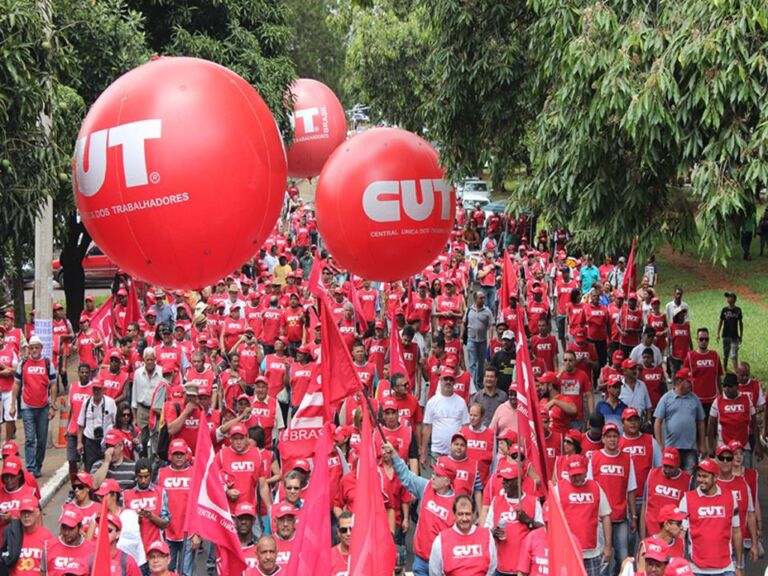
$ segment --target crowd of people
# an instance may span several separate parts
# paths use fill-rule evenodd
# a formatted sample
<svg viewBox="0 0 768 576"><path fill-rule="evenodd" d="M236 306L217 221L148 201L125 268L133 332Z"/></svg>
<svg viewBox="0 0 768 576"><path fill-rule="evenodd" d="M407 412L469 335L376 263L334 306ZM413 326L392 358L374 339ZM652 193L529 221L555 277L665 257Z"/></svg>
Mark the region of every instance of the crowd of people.
<svg viewBox="0 0 768 576"><path fill-rule="evenodd" d="M0 492L3 562L14 576L89 574L101 502L106 498L113 575L193 575L202 554L209 574L217 570L216 546L183 529L199 429L204 415L223 473L221 478L248 566L247 576L278 574L288 565L317 455L297 458L286 434L321 361L321 324L308 281L315 266L331 304L332 315L365 390L336 406L329 481L332 494L333 575L347 575L351 534L368 519L355 517L356 465L362 419L374 413L384 439L376 431L381 488L397 553L395 574L410 568L415 575L549 575L548 524L551 497L559 499L589 576L616 575L627 562L647 575L739 574L762 553L762 526L754 462L762 456L764 394L739 354L745 324L735 294L728 291L717 328L697 325L680 286L667 304L658 295L659 272L652 257L643 268L636 288L623 292L630 269L624 255L598 265L590 254L573 253L566 230L537 230L530 219L458 208L454 231L440 256L418 276L397 282L372 282L345 272L322 247L311 206L295 197L257 257L215 285L195 292L169 291L118 275L113 286L112 329L107 335L91 322L101 310L88 295L77 327L70 324L60 303L54 306L52 357L47 358L32 325L17 327L13 311L6 311L0 331L0 394L5 437ZM71 490L59 517L59 535L42 527L38 481L45 461L49 422L57 413L61 396L70 414L65 438ZM523 325L540 405L533 410L544 431L545 477L533 469L529 445L519 432L515 342ZM24 424L23 459L15 442L18 415ZM402 356L393 363L392 336L397 337ZM722 355L709 343L712 333L723 346Z"/></svg>

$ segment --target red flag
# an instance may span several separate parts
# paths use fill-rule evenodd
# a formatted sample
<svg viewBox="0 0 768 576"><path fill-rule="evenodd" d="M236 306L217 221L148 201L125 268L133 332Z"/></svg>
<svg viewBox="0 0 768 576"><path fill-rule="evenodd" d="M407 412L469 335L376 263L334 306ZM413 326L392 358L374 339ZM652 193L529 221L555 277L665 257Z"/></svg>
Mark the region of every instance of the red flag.
<svg viewBox="0 0 768 576"><path fill-rule="evenodd" d="M320 255L319 249L316 249L312 267L307 281L307 285L310 292L316 296L320 297L326 294L322 282L322 273L323 261Z"/></svg>
<svg viewBox="0 0 768 576"><path fill-rule="evenodd" d="M109 528L108 517L107 498L103 498L98 527L98 534L91 573L91 576L103 576L111 573L111 553L109 539Z"/></svg>
<svg viewBox="0 0 768 576"><path fill-rule="evenodd" d="M630 293L636 291L637 280L636 273L636 268L634 260L635 258L636 238L633 238L631 249L627 262L627 266L621 289L624 293L627 299Z"/></svg>
<svg viewBox="0 0 768 576"><path fill-rule="evenodd" d="M138 322L141 318L141 311L134 281L131 281L128 291L128 297L126 311L126 326L133 322Z"/></svg>
<svg viewBox="0 0 768 576"><path fill-rule="evenodd" d="M105 343L111 344L114 330L114 320L112 310L114 297L110 296L91 316L90 325L100 333Z"/></svg>
<svg viewBox="0 0 768 576"><path fill-rule="evenodd" d="M184 523L184 531L215 543L217 547L217 556L221 563L217 568L219 574L240 575L247 568L240 543L230 511L222 479L220 463L215 457L206 416L201 410L195 457L196 465L192 479L190 495Z"/></svg>
<svg viewBox="0 0 768 576"><path fill-rule="evenodd" d="M389 347L390 361L390 368L389 372L391 381L393 375L398 372L408 376L403 357L402 343L394 315L392 315L390 319L390 343ZM414 382L409 384L414 387Z"/></svg>
<svg viewBox="0 0 768 576"><path fill-rule="evenodd" d="M549 496L547 501L549 509L547 536L549 552L549 574L566 574L570 576L587 576L582 559L581 547L577 542L570 529L556 491L550 482L549 484Z"/></svg>
<svg viewBox="0 0 768 576"><path fill-rule="evenodd" d="M362 419L361 442L359 447L358 474L354 496L356 520L350 543L349 574L371 576L392 576L395 564L395 547L390 531L375 457L373 437L368 411L366 410Z"/></svg>
<svg viewBox="0 0 768 576"><path fill-rule="evenodd" d="M350 273L349 286L349 299L353 306L357 322L367 327L367 322L363 308L354 281L353 277Z"/></svg>
<svg viewBox="0 0 768 576"><path fill-rule="evenodd" d="M289 563L286 570L286 576L331 576L331 551L330 496L328 455L330 451L330 440L331 435L330 424L326 424L316 445L312 475L312 480L305 494L301 514L301 520L298 524Z"/></svg>
<svg viewBox="0 0 768 576"><path fill-rule="evenodd" d="M323 428L325 420L325 407L318 369L312 378L296 412L291 419L287 428L281 433L278 445L283 461L301 458L307 458L313 454L315 446Z"/></svg>
<svg viewBox="0 0 768 576"><path fill-rule="evenodd" d="M306 337L308 341L313 341L316 327L320 322L317 312L314 306L309 306L309 331Z"/></svg>
<svg viewBox="0 0 768 576"><path fill-rule="evenodd" d="M547 460L545 451L543 427L538 414L539 403L535 385L525 329L523 315L519 314L517 320L518 324L516 338L516 379L518 423L520 437L525 440L528 455L536 472L541 480L545 492L547 487L546 481L550 476L547 471Z"/></svg>
<svg viewBox="0 0 768 576"><path fill-rule="evenodd" d="M326 296L318 298L320 309L321 331L321 366L322 388L326 406L327 421L331 421L332 407L345 398L354 394L362 389L362 385L348 348L343 339L329 307Z"/></svg>

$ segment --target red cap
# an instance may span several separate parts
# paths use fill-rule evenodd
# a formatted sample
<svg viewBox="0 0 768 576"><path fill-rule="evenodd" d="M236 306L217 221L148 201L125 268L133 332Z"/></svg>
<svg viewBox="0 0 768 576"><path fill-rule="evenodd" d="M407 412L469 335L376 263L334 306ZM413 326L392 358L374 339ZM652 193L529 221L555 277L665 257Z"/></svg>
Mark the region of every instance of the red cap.
<svg viewBox="0 0 768 576"><path fill-rule="evenodd" d="M248 515L254 517L258 516L254 505L249 502L240 502L236 507L234 513L235 516L239 516Z"/></svg>
<svg viewBox="0 0 768 576"><path fill-rule="evenodd" d="M565 439L570 440L578 442L580 444L583 439L583 434L579 430L575 429L570 429L566 432Z"/></svg>
<svg viewBox="0 0 768 576"><path fill-rule="evenodd" d="M625 359L626 357L623 351L619 349L619 350L614 351L614 352L612 356L612 362L613 364L622 363Z"/></svg>
<svg viewBox="0 0 768 576"><path fill-rule="evenodd" d="M676 448L672 447L666 447L662 453L662 465L677 467L680 463L680 457L679 452Z"/></svg>
<svg viewBox="0 0 768 576"><path fill-rule="evenodd" d="M651 300L651 304L658 303L660 303L661 300L660 299L658 296L654 296Z"/></svg>
<svg viewBox="0 0 768 576"><path fill-rule="evenodd" d="M12 439L2 445L1 454L3 458L10 456L19 456L19 448L17 444Z"/></svg>
<svg viewBox="0 0 768 576"><path fill-rule="evenodd" d="M467 439L464 433L460 431L458 431L451 436L451 444L456 438L460 438L463 439L466 444Z"/></svg>
<svg viewBox="0 0 768 576"><path fill-rule="evenodd" d="M571 455L567 462L567 471L570 476L580 474L585 474L587 471L587 464L585 459L580 455Z"/></svg>
<svg viewBox="0 0 768 576"><path fill-rule="evenodd" d="M310 472L311 469L309 461L306 459L299 459L294 462L293 469L297 469L301 470L305 472Z"/></svg>
<svg viewBox="0 0 768 576"><path fill-rule="evenodd" d="M247 436L248 432L246 426L241 423L237 423L230 428L230 436L238 435Z"/></svg>
<svg viewBox="0 0 768 576"><path fill-rule="evenodd" d="M513 444L518 442L518 436L516 432L511 428L506 428L508 429L503 430L501 434L498 435L497 440L505 440Z"/></svg>
<svg viewBox="0 0 768 576"><path fill-rule="evenodd" d="M693 575L694 573L689 562L683 558L678 557L676 558L671 558L664 571L664 576L684 576Z"/></svg>
<svg viewBox="0 0 768 576"><path fill-rule="evenodd" d="M59 303L58 302L53 304L52 308L54 311L63 309L63 306Z"/></svg>
<svg viewBox="0 0 768 576"><path fill-rule="evenodd" d="M99 377L96 377L92 379L90 384L92 388L102 388L104 387L103 382Z"/></svg>
<svg viewBox="0 0 768 576"><path fill-rule="evenodd" d="M622 420L627 420L634 417L640 418L640 416L638 412L635 408L631 407L628 407L623 410L622 415Z"/></svg>
<svg viewBox="0 0 768 576"><path fill-rule="evenodd" d="M86 313L82 313L79 319L80 324L81 323L90 321L90 316Z"/></svg>
<svg viewBox="0 0 768 576"><path fill-rule="evenodd" d="M503 467L498 470L498 475L503 479L508 480L512 480L518 478L519 472L517 465L508 465Z"/></svg>
<svg viewBox="0 0 768 576"><path fill-rule="evenodd" d="M128 294L129 293L125 290L127 289L121 287L121 288L118 289L117 294L119 296L127 296Z"/></svg>
<svg viewBox="0 0 768 576"><path fill-rule="evenodd" d="M712 458L707 458L698 463L697 469L714 475L715 476L719 476L719 468L717 464Z"/></svg>
<svg viewBox="0 0 768 576"><path fill-rule="evenodd" d="M613 293L614 298L619 299L624 299L625 295L624 295L623 291L616 289Z"/></svg>
<svg viewBox="0 0 768 576"><path fill-rule="evenodd" d="M727 446L730 448L731 452L735 452L737 450L743 450L744 448L743 444L738 440L735 440L735 439L728 442Z"/></svg>
<svg viewBox="0 0 768 576"><path fill-rule="evenodd" d="M574 334L574 337L578 340L586 340L587 334L585 329L583 328L577 328Z"/></svg>
<svg viewBox="0 0 768 576"><path fill-rule="evenodd" d="M448 366L443 366L440 371L440 376L443 378L449 378L453 380L455 380L455 371L452 367Z"/></svg>
<svg viewBox="0 0 768 576"><path fill-rule="evenodd" d="M385 329L385 325L384 321L380 320L377 320L374 325L374 328L377 329Z"/></svg>
<svg viewBox="0 0 768 576"><path fill-rule="evenodd" d="M668 504L661 508L658 517L659 522L673 521L677 521L681 522L687 518L687 514L675 506L676 505Z"/></svg>
<svg viewBox="0 0 768 576"><path fill-rule="evenodd" d="M663 563L667 562L669 558L669 547L664 543L658 540L649 538L643 542L645 549L644 556L646 560L651 560Z"/></svg>
<svg viewBox="0 0 768 576"><path fill-rule="evenodd" d="M557 373L553 371L545 371L539 378L539 382L551 384L559 384L559 377Z"/></svg>
<svg viewBox="0 0 768 576"><path fill-rule="evenodd" d="M456 356L452 354L446 357L443 363L444 366L448 366L452 368L456 368L457 367L459 362L457 356Z"/></svg>
<svg viewBox="0 0 768 576"><path fill-rule="evenodd" d="M3 465L1 470L0 475L10 474L13 475L17 475L23 472L23 468L22 463L19 457L15 456L9 456L3 460Z"/></svg>
<svg viewBox="0 0 768 576"><path fill-rule="evenodd" d="M145 316L151 316L155 317L157 316L157 312L152 308L151 308L145 312Z"/></svg>
<svg viewBox="0 0 768 576"><path fill-rule="evenodd" d="M101 496L105 496L114 492L119 493L123 492L118 482L114 479L110 478L106 478L102 483L99 488L96 492L96 495Z"/></svg>
<svg viewBox="0 0 768 576"><path fill-rule="evenodd" d="M178 438L171 441L168 452L171 454L182 453L186 454L188 449L188 445L185 440L181 438Z"/></svg>
<svg viewBox="0 0 768 576"><path fill-rule="evenodd" d="M21 500L19 504L19 511L22 512L24 511L31 512L39 508L39 500L35 497L26 497Z"/></svg>
<svg viewBox="0 0 768 576"><path fill-rule="evenodd" d="M722 454L726 452L732 453L733 452L729 445L728 444L724 444L717 447L716 452L716 456L720 456Z"/></svg>
<svg viewBox="0 0 768 576"><path fill-rule="evenodd" d="M245 400L249 402L250 403L252 398L245 393L241 393L241 394L237 396L236 401Z"/></svg>
<svg viewBox="0 0 768 576"><path fill-rule="evenodd" d="M634 292L630 292L628 295L627 300L637 300L637 294Z"/></svg>
<svg viewBox="0 0 768 576"><path fill-rule="evenodd" d="M115 429L110 429L105 435L104 440L105 446L115 446L121 443L124 437L120 432Z"/></svg>
<svg viewBox="0 0 768 576"><path fill-rule="evenodd" d="M120 531L122 530L122 522L119 516L110 513L107 517L108 522L114 526Z"/></svg>
<svg viewBox="0 0 768 576"><path fill-rule="evenodd" d="M65 526L71 527L75 527L82 523L82 515L79 510L73 507L66 507L63 511L59 518L58 523Z"/></svg>
<svg viewBox="0 0 768 576"><path fill-rule="evenodd" d="M638 365L637 364L634 360L630 358L626 358L622 363L621 365L622 369L630 369L634 368Z"/></svg>
<svg viewBox="0 0 768 576"><path fill-rule="evenodd" d="M282 518L288 516L297 516L297 510L290 504L286 502L279 503L273 504L271 511L272 513L272 517L276 519Z"/></svg>
<svg viewBox="0 0 768 576"><path fill-rule="evenodd" d="M84 300L87 301L94 301L94 296L89 294L87 295L86 295Z"/></svg>
<svg viewBox="0 0 768 576"><path fill-rule="evenodd" d="M78 472L76 476L77 480L86 486L91 490L93 489L93 480L91 474L82 470L81 472Z"/></svg>
<svg viewBox="0 0 768 576"><path fill-rule="evenodd" d="M434 475L446 477L452 482L456 479L456 469L447 457L441 456L433 467L433 473Z"/></svg>
<svg viewBox="0 0 768 576"><path fill-rule="evenodd" d="M122 356L119 350L113 349L109 354L108 358L110 359L110 360L114 358L115 359L122 360Z"/></svg>
<svg viewBox="0 0 768 576"><path fill-rule="evenodd" d="M675 373L675 379L682 379L684 380L693 381L693 378L690 372L687 368L682 368Z"/></svg>
<svg viewBox="0 0 768 576"><path fill-rule="evenodd" d="M151 553L156 552L165 555L170 555L170 550L168 544L163 540L156 540L150 544L146 551L147 558Z"/></svg>
<svg viewBox="0 0 768 576"><path fill-rule="evenodd" d="M602 433L604 435L608 432L613 431L617 433L618 434L620 434L620 431L616 423L610 422L608 422L603 426Z"/></svg>
<svg viewBox="0 0 768 576"><path fill-rule="evenodd" d="M393 410L397 411L398 407L397 403L393 398L389 397L382 402L382 411Z"/></svg>

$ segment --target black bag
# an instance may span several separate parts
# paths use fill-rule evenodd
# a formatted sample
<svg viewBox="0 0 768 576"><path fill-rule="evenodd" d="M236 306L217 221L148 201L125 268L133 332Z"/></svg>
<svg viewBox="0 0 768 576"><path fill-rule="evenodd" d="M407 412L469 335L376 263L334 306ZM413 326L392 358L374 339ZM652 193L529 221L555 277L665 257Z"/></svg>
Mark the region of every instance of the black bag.
<svg viewBox="0 0 768 576"><path fill-rule="evenodd" d="M19 519L14 519L3 529L3 543L0 549L0 576L8 576L11 568L15 565L19 558L21 552L23 537L23 533L21 523Z"/></svg>
<svg viewBox="0 0 768 576"><path fill-rule="evenodd" d="M167 429L168 422L164 422L160 428L158 437L157 452L158 457L163 460L168 461L168 453L171 439ZM181 414L182 408L178 403L174 403L177 414Z"/></svg>

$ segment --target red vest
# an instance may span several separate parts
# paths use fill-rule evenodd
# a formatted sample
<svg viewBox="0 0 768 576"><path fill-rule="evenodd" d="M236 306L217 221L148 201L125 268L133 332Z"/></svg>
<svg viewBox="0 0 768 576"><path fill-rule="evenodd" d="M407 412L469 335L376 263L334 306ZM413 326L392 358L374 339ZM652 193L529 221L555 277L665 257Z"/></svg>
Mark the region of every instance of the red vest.
<svg viewBox="0 0 768 576"><path fill-rule="evenodd" d="M394 447L397 452L398 456L406 462L408 461L408 455L413 433L413 429L409 426L405 426L401 424L396 429L392 429L385 427L382 428L385 438Z"/></svg>
<svg viewBox="0 0 768 576"><path fill-rule="evenodd" d="M582 486L577 487L567 480L561 480L558 484L557 488L563 510L571 530L581 546L582 550L589 550L597 548L597 530L599 519L600 488L596 481L586 480Z"/></svg>
<svg viewBox="0 0 768 576"><path fill-rule="evenodd" d="M63 573L69 565L78 562L85 566L90 567L91 563L91 556L95 550L95 541L87 540L83 539L81 543L75 546L69 546L63 543L59 537L52 539L45 542L45 558L46 574Z"/></svg>
<svg viewBox="0 0 768 576"><path fill-rule="evenodd" d="M690 474L681 470L676 478L671 479L664 476L662 468L653 468L647 478L646 528L648 533L654 533L659 527L658 515L662 507L670 504L677 506L690 486Z"/></svg>
<svg viewBox="0 0 768 576"><path fill-rule="evenodd" d="M434 540L439 533L453 525L454 521L453 508L453 503L456 495L439 495L433 491L432 485L428 484L422 497L418 522L414 536L413 545L414 553L426 561L429 557Z"/></svg>
<svg viewBox="0 0 768 576"><path fill-rule="evenodd" d="M486 576L490 563L490 543L492 536L488 528L474 527L469 534L462 534L452 527L440 532L443 571L446 576Z"/></svg>
<svg viewBox="0 0 768 576"><path fill-rule="evenodd" d="M474 490L475 480L477 476L477 463L465 456L464 460L458 461L450 457L450 460L457 473L456 477L452 484L453 490L458 494L464 494L472 496Z"/></svg>
<svg viewBox="0 0 768 576"><path fill-rule="evenodd" d="M627 493L629 482L629 473L631 466L631 459L629 454L621 451L615 456L607 455L603 449L593 454L591 460L592 473L594 480L598 483L605 493L612 510L611 517L611 522L620 522L627 519Z"/></svg>
<svg viewBox="0 0 768 576"><path fill-rule="evenodd" d="M721 478L717 479L717 483L723 491L730 491L734 494L738 508L738 512L740 521L740 527L744 538L751 540L747 524L747 516L750 494L750 490L748 484L743 476L733 476L730 480L726 481Z"/></svg>
<svg viewBox="0 0 768 576"><path fill-rule="evenodd" d="M263 402L254 397L252 401L252 408L251 417L248 421L247 425L249 428L257 425L263 428L268 445L271 440L276 421L277 408L277 402L275 398L267 396Z"/></svg>
<svg viewBox="0 0 768 576"><path fill-rule="evenodd" d="M236 501L229 500L230 508L234 511L236 505L242 502L247 502L255 505L258 480L262 473L263 467L258 449L250 447L242 454L235 452L231 447L225 447L218 454L221 464L224 477L229 487L239 490L239 495Z"/></svg>
<svg viewBox="0 0 768 576"><path fill-rule="evenodd" d="M745 447L749 445L749 430L751 423L751 415L753 408L752 404L748 396L744 394L740 394L734 399L727 398L724 393L714 399L717 406L718 418L718 425L720 436L720 441L725 444L733 440L737 440Z"/></svg>
<svg viewBox="0 0 768 576"><path fill-rule="evenodd" d="M170 466L159 469L158 484L167 493L169 511L171 515L170 523L165 530L165 538L170 541L182 541L184 537L183 527L191 486L191 480L193 472L193 466L188 466L182 470L176 470Z"/></svg>
<svg viewBox="0 0 768 576"><path fill-rule="evenodd" d="M511 573L517 571L521 546L525 537L530 531L527 525L517 520L517 510L520 505L530 518L535 518L536 499L524 494L519 501L510 502L505 495L498 495L493 498L492 504L493 514L493 525L498 526L505 521L505 539L497 541L498 557L498 571Z"/></svg>
<svg viewBox="0 0 768 576"><path fill-rule="evenodd" d="M620 436L619 449L631 456L636 478L636 496L641 497L645 487L646 480L650 471L653 466L653 437L649 434L642 433L636 438L629 438L624 435Z"/></svg>
<svg viewBox="0 0 768 576"><path fill-rule="evenodd" d="M140 490L135 488L124 491L123 495L125 504L125 508L134 510L137 514L140 510L145 509L159 516L162 510L163 492L161 487L153 483L148 490ZM148 548L151 543L162 538L160 529L148 518L139 517L139 523L141 536L144 547Z"/></svg>
<svg viewBox="0 0 768 576"><path fill-rule="evenodd" d="M23 532L23 539L21 543L21 548L18 560L12 566L10 570L10 576L26 576L31 575L36 576L41 574L42 556L46 541L53 539L52 533L45 527L39 526L32 533Z"/></svg>
<svg viewBox="0 0 768 576"><path fill-rule="evenodd" d="M686 495L686 502L690 528L688 533L691 544L691 560L698 568L709 569L724 569L731 564L732 552L732 525L734 512L734 497L731 491L720 489L718 494L711 496L702 495L696 490L689 491Z"/></svg>
<svg viewBox="0 0 768 576"><path fill-rule="evenodd" d="M289 563L293 544L296 538L289 540L284 540L277 536L275 538L277 545L277 550L276 563L279 567L281 571L286 570Z"/></svg>
<svg viewBox="0 0 768 576"><path fill-rule="evenodd" d="M490 474L490 468L493 460L495 436L493 430L487 428L481 432L474 431L469 425L462 427L461 431L467 441L467 447L466 454L469 460L477 463L477 467L480 478L481 485L485 486Z"/></svg>

